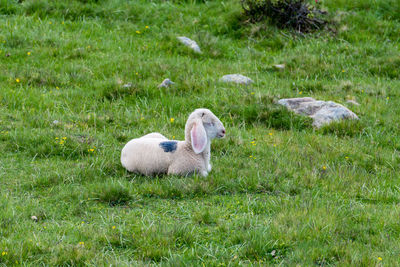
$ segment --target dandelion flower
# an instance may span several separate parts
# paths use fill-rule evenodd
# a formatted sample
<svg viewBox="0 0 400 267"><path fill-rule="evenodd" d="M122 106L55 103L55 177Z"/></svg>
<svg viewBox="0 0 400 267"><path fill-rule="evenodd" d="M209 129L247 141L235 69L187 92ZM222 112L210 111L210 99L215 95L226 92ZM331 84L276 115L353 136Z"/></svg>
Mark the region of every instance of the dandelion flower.
<svg viewBox="0 0 400 267"><path fill-rule="evenodd" d="M149 26L146 25L145 28L148 29L149 29Z"/></svg>
<svg viewBox="0 0 400 267"><path fill-rule="evenodd" d="M8 252L4 251L3 251L1 255L4 256L8 254Z"/></svg>
<svg viewBox="0 0 400 267"><path fill-rule="evenodd" d="M382 261L382 258L380 257L377 258L379 259L377 260Z"/></svg>
<svg viewBox="0 0 400 267"><path fill-rule="evenodd" d="M116 229L116 226L112 226L112 229Z"/></svg>
<svg viewBox="0 0 400 267"><path fill-rule="evenodd" d="M20 79L18 78L16 78L16 82L19 83L20 81Z"/></svg>
<svg viewBox="0 0 400 267"><path fill-rule="evenodd" d="M269 135L272 136L273 134L274 133L270 132Z"/></svg>
<svg viewBox="0 0 400 267"><path fill-rule="evenodd" d="M59 88L60 87L56 86L56 89L59 90Z"/></svg>
<svg viewBox="0 0 400 267"><path fill-rule="evenodd" d="M347 157L346 155L345 159L349 159L348 155Z"/></svg>
<svg viewBox="0 0 400 267"><path fill-rule="evenodd" d="M66 140L68 138L66 137L62 137L63 140Z"/></svg>
<svg viewBox="0 0 400 267"><path fill-rule="evenodd" d="M326 166L323 166L322 169L325 170L326 170Z"/></svg>
<svg viewBox="0 0 400 267"><path fill-rule="evenodd" d="M136 32L137 34L141 34L141 33L138 29Z"/></svg>
<svg viewBox="0 0 400 267"><path fill-rule="evenodd" d="M27 55L30 56L31 54L31 52L27 52Z"/></svg>
<svg viewBox="0 0 400 267"><path fill-rule="evenodd" d="M302 94L304 92L300 91L299 94Z"/></svg>
<svg viewBox="0 0 400 267"><path fill-rule="evenodd" d="M175 139L175 136L173 136L172 139Z"/></svg>
<svg viewBox="0 0 400 267"><path fill-rule="evenodd" d="M174 118L170 118L170 122L173 123L175 119Z"/></svg>
<svg viewBox="0 0 400 267"><path fill-rule="evenodd" d="M81 241L80 243L79 241L79 245L83 246L84 244L85 243Z"/></svg>
<svg viewBox="0 0 400 267"><path fill-rule="evenodd" d="M346 70L342 70L343 74L345 71Z"/></svg>

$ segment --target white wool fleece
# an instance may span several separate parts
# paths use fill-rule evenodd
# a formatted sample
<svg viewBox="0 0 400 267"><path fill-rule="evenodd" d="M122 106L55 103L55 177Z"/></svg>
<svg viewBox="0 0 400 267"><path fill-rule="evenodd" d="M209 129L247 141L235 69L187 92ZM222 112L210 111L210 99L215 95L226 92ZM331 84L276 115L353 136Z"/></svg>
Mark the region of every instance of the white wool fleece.
<svg viewBox="0 0 400 267"><path fill-rule="evenodd" d="M225 136L225 128L219 119L208 109L197 109L191 113L186 123L185 130L185 141L180 141L170 140L158 133L151 133L137 139L133 139L126 144L122 150L121 155L121 164L129 171L139 173L146 175L163 174L163 173L181 175L187 175L197 173L206 176L211 169L210 160L210 152L211 140L215 138L221 138Z"/></svg>

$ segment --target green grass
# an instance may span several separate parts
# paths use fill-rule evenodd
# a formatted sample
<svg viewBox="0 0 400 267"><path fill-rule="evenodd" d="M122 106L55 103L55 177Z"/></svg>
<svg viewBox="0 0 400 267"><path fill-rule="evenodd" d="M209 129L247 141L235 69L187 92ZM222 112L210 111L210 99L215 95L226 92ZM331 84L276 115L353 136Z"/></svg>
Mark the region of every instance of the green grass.
<svg viewBox="0 0 400 267"><path fill-rule="evenodd" d="M400 160L399 105L400 91L399 2L394 0L321 1L335 21L334 32L319 32L301 37L269 26L242 23L239 0L217 1L108 0L102 1L22 1L0 0L0 265L112 265L119 266L153 264L170 266L281 265L395 266L400 262L399 187ZM197 107L209 108L225 123L227 138L212 143L212 171L207 178L164 176L151 178L127 173L119 163L120 150L128 140L153 131L160 132L170 138L183 139L185 119ZM361 119L356 122L336 123L318 130L312 129L310 120L295 115L273 104L278 98L307 96L346 104L346 99L355 99L361 106L349 106ZM219 77L232 73L242 73L256 82L248 87L219 83ZM175 39L183 34L199 42L203 54L194 54ZM177 83L170 88L156 88L165 77ZM274 70L274 64L287 64L283 71ZM132 88L123 88L130 81Z"/></svg>

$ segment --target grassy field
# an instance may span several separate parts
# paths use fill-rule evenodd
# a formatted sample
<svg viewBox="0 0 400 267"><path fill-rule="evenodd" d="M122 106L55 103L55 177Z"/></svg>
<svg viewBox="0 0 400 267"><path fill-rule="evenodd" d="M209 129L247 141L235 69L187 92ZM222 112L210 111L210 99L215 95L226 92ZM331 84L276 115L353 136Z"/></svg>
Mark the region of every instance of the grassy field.
<svg viewBox="0 0 400 267"><path fill-rule="evenodd" d="M399 130L400 98L400 3L396 0L321 0L321 4L335 21L332 31L301 36L269 26L243 24L239 0L213 1L178 0L30 1L0 0L0 265L68 265L117 266L134 265L199 266L280 265L397 266L400 261L400 134ZM183 140L186 117L197 107L209 107L221 120L227 129L227 137L212 143L212 171L208 177L144 177L127 173L119 163L120 151L128 140L156 130L170 138ZM360 121L340 123L317 130L310 127L310 121L296 116L273 104L278 98L306 96L343 103L360 116ZM219 83L219 77L233 73L242 73L256 82L248 87ZM197 41L204 53L195 54L179 43L175 37L183 35ZM173 87L158 89L158 85L166 77L177 83ZM355 99L361 106L348 106L346 99ZM273 64L287 64L283 71L274 70ZM125 83L132 83L132 88L123 88Z"/></svg>

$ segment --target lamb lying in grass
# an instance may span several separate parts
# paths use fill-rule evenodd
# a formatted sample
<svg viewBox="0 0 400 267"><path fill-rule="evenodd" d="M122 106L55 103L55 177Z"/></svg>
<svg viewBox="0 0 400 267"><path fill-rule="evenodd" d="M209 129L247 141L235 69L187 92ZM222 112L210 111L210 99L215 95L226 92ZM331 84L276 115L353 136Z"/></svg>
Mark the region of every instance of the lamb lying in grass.
<svg viewBox="0 0 400 267"><path fill-rule="evenodd" d="M210 150L211 140L215 138L223 138L225 135L225 128L219 119L208 109L196 109L189 117L186 123L185 130L185 141L180 141L170 140L158 133L151 133L136 139L130 140L123 148L121 154L121 164L129 171L139 173L146 175L162 174L163 173L181 175L189 175L194 173L198 173L206 177L211 170L210 159Z"/></svg>

